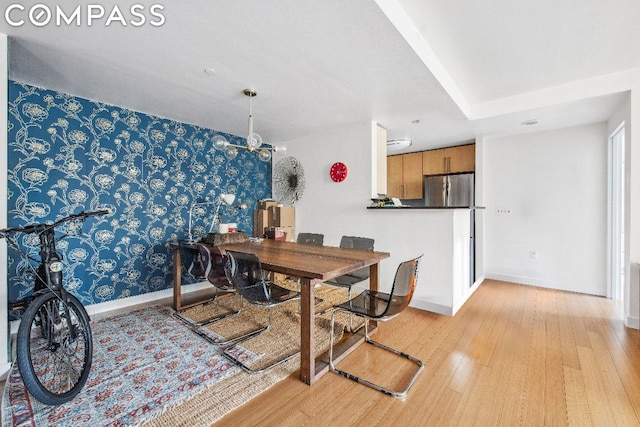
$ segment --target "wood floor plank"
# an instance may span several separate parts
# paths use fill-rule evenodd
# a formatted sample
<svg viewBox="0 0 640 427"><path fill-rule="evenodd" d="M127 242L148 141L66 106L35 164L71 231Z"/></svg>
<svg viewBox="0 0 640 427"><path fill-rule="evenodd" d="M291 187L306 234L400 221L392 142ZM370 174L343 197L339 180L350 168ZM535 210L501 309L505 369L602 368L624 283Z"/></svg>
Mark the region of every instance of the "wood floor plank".
<svg viewBox="0 0 640 427"><path fill-rule="evenodd" d="M599 371L598 363L597 363L592 349L579 346L578 351L581 364L581 375L584 382L586 398L589 406L589 410L593 421L595 425L606 425L615 419L609 400L609 395L606 391Z"/></svg>
<svg viewBox="0 0 640 427"><path fill-rule="evenodd" d="M592 332L589 335L596 365L596 369L600 376L603 383L603 394L596 396L602 399L602 395L607 397L616 424L622 426L640 424L640 418L635 412L632 400L635 400L636 407L640 408L640 390L636 388L629 393L626 391L623 380L620 376L610 352L600 334Z"/></svg>
<svg viewBox="0 0 640 427"><path fill-rule="evenodd" d="M565 385L567 405L567 416L571 425L586 426L592 426L594 425L592 420L581 370L569 367L565 367L563 371Z"/></svg>
<svg viewBox="0 0 640 427"><path fill-rule="evenodd" d="M509 426L575 426L603 425L640 426L640 331L626 329L617 318L611 301L593 296L486 280L453 318L409 308L397 319L380 325L376 339L422 359L426 364L424 370L405 399L395 399L329 372L311 387L303 384L293 375L226 416L214 425L292 426L297 425L322 426L346 425L379 426L399 425L470 426L492 425ZM344 360L344 367L371 366L362 372L393 381L404 367L366 352L355 352Z"/></svg>
<svg viewBox="0 0 640 427"><path fill-rule="evenodd" d="M546 301L547 312L545 318L545 355L544 378L545 384L544 395L545 417L545 425L550 426L565 426L568 424L566 408L567 404L566 399L566 393L563 372L563 355L561 342L560 323L557 301L559 294L557 292L553 294L549 293L550 298Z"/></svg>
<svg viewBox="0 0 640 427"><path fill-rule="evenodd" d="M455 413L458 408L461 397L460 393L458 393L450 389L446 388L433 406L434 410L430 414L429 418L423 418L424 422L424 425L431 426L447 426L451 425L451 414Z"/></svg>
<svg viewBox="0 0 640 427"><path fill-rule="evenodd" d="M570 308L566 300L567 295L561 293L556 300L557 307L556 309L559 314L560 343L563 357L563 365L574 368L579 369L579 360L577 350L576 332L574 328L574 322L570 313ZM572 294L568 296L573 296Z"/></svg>

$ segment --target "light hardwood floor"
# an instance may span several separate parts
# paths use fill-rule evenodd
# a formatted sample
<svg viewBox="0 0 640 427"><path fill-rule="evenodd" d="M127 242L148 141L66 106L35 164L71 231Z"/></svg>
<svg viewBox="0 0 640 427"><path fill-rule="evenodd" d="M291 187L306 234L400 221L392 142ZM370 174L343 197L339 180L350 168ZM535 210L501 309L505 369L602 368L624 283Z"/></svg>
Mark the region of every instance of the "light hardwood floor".
<svg viewBox="0 0 640 427"><path fill-rule="evenodd" d="M420 358L425 362L425 369L405 399L398 400L329 372L312 387L304 385L295 376L288 378L226 416L214 425L307 426L486 426L490 425L513 426L640 426L640 331L627 328L615 317L613 303L605 298L486 280L455 317L449 317L409 308L399 317L381 326L375 338ZM402 379L402 371L411 367L392 362L370 346L362 346L339 366L347 370L367 365L364 375L391 384Z"/></svg>

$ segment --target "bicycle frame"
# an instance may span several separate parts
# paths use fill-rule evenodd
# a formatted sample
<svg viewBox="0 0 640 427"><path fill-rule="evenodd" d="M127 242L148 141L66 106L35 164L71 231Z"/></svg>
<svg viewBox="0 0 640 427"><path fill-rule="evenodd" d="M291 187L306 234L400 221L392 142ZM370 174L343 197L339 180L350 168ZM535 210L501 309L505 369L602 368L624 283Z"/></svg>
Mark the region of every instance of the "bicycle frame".
<svg viewBox="0 0 640 427"><path fill-rule="evenodd" d="M35 281L32 296L28 301L18 329L16 348L18 365L27 389L38 400L48 405L58 405L66 402L76 396L85 385L91 368L92 358L92 340L88 314L80 301L64 288L62 258L56 247L56 241L67 236L56 237L55 230L60 224L70 221L84 221L87 217L109 214L108 209L69 215L54 222L0 229L0 238L5 237L8 244L24 258L27 265L26 270L33 275ZM14 239L8 237L12 233L37 234L39 241L39 260L31 256L21 249Z"/></svg>
<svg viewBox="0 0 640 427"><path fill-rule="evenodd" d="M87 217L108 214L107 209L93 212L82 212L77 214L73 214L58 220L53 223L46 223L30 225L23 227L17 227L0 230L3 237L7 238L7 242L15 249L27 259L28 267L35 280L34 287L33 298L48 292L52 292L60 301L66 301L66 296L67 292L63 285L63 271L62 256L58 253L55 242L61 238L56 238L55 231L56 227L65 222L77 220L84 221ZM11 232L22 232L28 234L37 234L39 239L39 244L40 248L39 252L40 260L36 260L28 255L19 248L17 244L8 238L7 234ZM37 261L39 265L35 268L31 261ZM65 303L65 313L68 319L68 309ZM75 338L75 334L72 330L72 338Z"/></svg>

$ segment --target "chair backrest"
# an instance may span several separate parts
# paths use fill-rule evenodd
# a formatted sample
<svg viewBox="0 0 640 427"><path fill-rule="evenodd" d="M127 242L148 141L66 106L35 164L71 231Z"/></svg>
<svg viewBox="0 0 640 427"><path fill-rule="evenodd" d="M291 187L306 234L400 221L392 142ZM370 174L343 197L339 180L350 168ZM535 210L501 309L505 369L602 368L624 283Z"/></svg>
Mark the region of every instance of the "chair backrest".
<svg viewBox="0 0 640 427"><path fill-rule="evenodd" d="M362 237L350 236L342 236L340 244L340 248L350 248L366 250L373 251L374 249L374 239Z"/></svg>
<svg viewBox="0 0 640 427"><path fill-rule="evenodd" d="M210 283L220 289L227 290L232 290L234 287L226 275L224 267L224 258L221 252L217 246L207 245L209 244L198 243L198 248L204 265L205 271L204 275Z"/></svg>
<svg viewBox="0 0 640 427"><path fill-rule="evenodd" d="M323 234L313 233L299 233L297 237L297 242L300 243L305 243L317 245L322 246L323 244L324 236Z"/></svg>
<svg viewBox="0 0 640 427"><path fill-rule="evenodd" d="M188 242L183 242L179 241L178 243L180 252L181 263L186 273L191 277L199 279L203 279L205 276L205 263L201 256L197 244Z"/></svg>
<svg viewBox="0 0 640 427"><path fill-rule="evenodd" d="M408 261L403 262L399 265L395 275L393 286L390 294L389 303L381 316L388 317L397 315L408 306L412 298L418 278L418 272L419 262L423 255Z"/></svg>
<svg viewBox="0 0 640 427"><path fill-rule="evenodd" d="M270 290L264 276L260 261L256 255L231 251L226 251L225 273L240 295L251 303L259 305L271 302Z"/></svg>
<svg viewBox="0 0 640 427"><path fill-rule="evenodd" d="M370 238L361 237L353 236L342 236L340 244L340 248L349 248L365 250L374 251L374 239ZM367 267L350 273L351 276L355 276L364 280L370 277L370 271L369 267Z"/></svg>

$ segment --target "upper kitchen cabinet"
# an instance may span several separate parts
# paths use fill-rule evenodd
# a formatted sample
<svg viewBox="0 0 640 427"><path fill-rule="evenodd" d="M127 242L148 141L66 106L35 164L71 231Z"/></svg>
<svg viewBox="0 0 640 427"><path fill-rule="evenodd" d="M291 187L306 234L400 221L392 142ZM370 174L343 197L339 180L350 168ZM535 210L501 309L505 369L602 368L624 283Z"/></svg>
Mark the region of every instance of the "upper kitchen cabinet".
<svg viewBox="0 0 640 427"><path fill-rule="evenodd" d="M387 157L387 196L404 199L423 199L423 191L422 168L423 156L422 152L417 152Z"/></svg>
<svg viewBox="0 0 640 427"><path fill-rule="evenodd" d="M422 171L423 175L432 175L467 172L473 172L475 169L475 144L464 145L422 152L423 156L422 163Z"/></svg>

